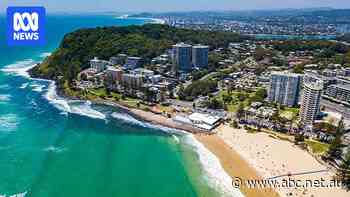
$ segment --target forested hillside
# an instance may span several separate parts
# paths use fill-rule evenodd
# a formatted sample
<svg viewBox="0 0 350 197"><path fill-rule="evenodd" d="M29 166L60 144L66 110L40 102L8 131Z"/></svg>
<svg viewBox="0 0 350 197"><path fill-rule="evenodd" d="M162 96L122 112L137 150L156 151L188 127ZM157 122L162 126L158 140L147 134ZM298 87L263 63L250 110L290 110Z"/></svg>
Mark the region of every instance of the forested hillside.
<svg viewBox="0 0 350 197"><path fill-rule="evenodd" d="M150 24L140 26L114 27L101 27L97 28L81 29L66 35L57 50L56 50L39 65L31 70L30 72L33 77L37 77L57 80L60 75L60 82L70 83L77 75L81 70L89 67L89 60L95 57L108 60L111 56L115 56L119 53L124 53L131 56L138 56L143 57L146 63L155 57L163 53L167 49L171 48L172 44L179 42L208 44L211 48L223 47L227 46L230 42L240 41L247 38L233 33L201 31L174 28L166 25Z"/></svg>

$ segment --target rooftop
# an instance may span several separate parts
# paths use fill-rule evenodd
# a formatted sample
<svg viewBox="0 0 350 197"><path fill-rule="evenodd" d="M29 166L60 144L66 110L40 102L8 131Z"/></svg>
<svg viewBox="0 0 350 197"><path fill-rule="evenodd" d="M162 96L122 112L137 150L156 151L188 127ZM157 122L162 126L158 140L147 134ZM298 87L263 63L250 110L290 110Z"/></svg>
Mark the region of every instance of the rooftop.
<svg viewBox="0 0 350 197"><path fill-rule="evenodd" d="M182 43L178 43L172 46L177 47L191 47L193 46L188 44Z"/></svg>

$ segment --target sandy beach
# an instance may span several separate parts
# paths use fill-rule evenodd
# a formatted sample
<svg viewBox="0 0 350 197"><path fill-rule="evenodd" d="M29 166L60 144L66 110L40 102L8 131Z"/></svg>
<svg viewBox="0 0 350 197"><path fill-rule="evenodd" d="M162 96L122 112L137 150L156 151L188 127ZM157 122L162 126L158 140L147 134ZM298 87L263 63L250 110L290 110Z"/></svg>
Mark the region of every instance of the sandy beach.
<svg viewBox="0 0 350 197"><path fill-rule="evenodd" d="M348 192L339 187L329 187L311 186L294 188L294 186L273 188L269 187L265 188L253 188L247 187L244 183L245 180L265 180L272 177L282 176L276 179L280 184L283 180L290 179L300 181L301 186L310 180L314 182L320 180L327 184L331 184L335 173L317 160L311 154L290 142L272 138L269 134L261 132L252 134L240 129L235 129L226 125L222 125L215 129L215 134L209 135L198 130L192 127L175 122L171 119L165 117L154 113L132 108L128 108L122 105L112 102L96 102L114 106L125 110L134 116L145 121L165 126L171 128L188 131L195 134L195 138L199 141L211 152L219 159L222 166L226 172L234 181L237 176L242 182L240 189L245 196L252 197L298 196L301 197L327 197L331 196L338 197L346 197L350 196L350 192Z"/></svg>
<svg viewBox="0 0 350 197"><path fill-rule="evenodd" d="M219 136L215 135L204 135L198 134L194 137L199 141L210 151L219 159L222 166L228 175L235 179L234 177L238 177L242 179L261 179L261 178L255 169L249 165L247 161L242 158L242 156L225 143ZM270 189L253 189L245 187L240 187L241 192L248 197L273 197L280 196L274 190Z"/></svg>
<svg viewBox="0 0 350 197"><path fill-rule="evenodd" d="M263 177L265 179L282 175L288 175L274 180L290 179L299 180L301 184L305 184L307 180L315 181L324 179L326 184L331 183L330 180L333 180L334 172L330 170L324 165L318 162L311 154L289 142L273 138L265 133L260 133L252 134L248 133L244 130L234 129L228 126L224 125L216 129L217 133L215 136L209 136L205 138L199 137L197 138L209 148L220 160L226 171L232 176L239 176L244 180L247 178ZM314 185L313 187L297 188L292 187L288 188L285 187L276 189L280 196L299 196L330 197L328 196L341 197L350 196L350 192L347 192L339 187L331 187L325 188ZM255 191L251 194L242 187L242 191L248 196L254 196ZM308 174L297 175L288 177L289 174L306 173ZM258 174L254 176L254 171Z"/></svg>

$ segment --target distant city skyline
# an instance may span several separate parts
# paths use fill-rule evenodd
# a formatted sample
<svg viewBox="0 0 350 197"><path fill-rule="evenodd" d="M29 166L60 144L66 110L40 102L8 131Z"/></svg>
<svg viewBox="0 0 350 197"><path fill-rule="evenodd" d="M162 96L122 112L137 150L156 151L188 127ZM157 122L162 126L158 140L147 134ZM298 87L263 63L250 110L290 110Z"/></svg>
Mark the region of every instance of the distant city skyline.
<svg viewBox="0 0 350 197"><path fill-rule="evenodd" d="M3 0L0 4L0 13L4 13L8 6L31 6L36 5L45 6L48 12L117 12L156 12L179 11L189 11L212 10L256 10L275 9L296 8L294 9L303 8L309 8L328 7L344 9L346 8L350 8L350 0L295 0L291 1L269 0L218 0L214 1L210 0L178 0L174 1L156 0L149 0L145 1L137 0L130 0L126 1L122 0L75 0L74 1L68 0L59 0L61 1L53 0Z"/></svg>

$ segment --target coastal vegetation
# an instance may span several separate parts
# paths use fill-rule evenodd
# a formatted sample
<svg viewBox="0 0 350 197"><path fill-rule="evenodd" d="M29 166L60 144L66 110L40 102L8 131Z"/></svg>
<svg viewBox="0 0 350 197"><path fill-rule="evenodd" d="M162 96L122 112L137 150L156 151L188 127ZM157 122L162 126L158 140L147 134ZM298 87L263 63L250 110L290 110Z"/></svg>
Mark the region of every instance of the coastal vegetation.
<svg viewBox="0 0 350 197"><path fill-rule="evenodd" d="M215 91L217 88L217 82L213 80L197 80L199 81L195 81L189 85L185 88L182 85L179 90L178 95L181 100L194 101L192 100L199 96L206 96L210 93Z"/></svg>

